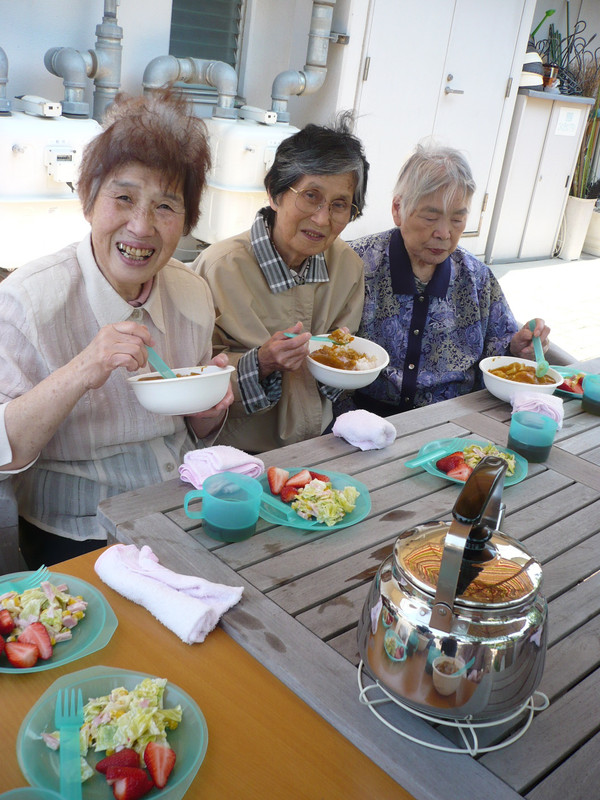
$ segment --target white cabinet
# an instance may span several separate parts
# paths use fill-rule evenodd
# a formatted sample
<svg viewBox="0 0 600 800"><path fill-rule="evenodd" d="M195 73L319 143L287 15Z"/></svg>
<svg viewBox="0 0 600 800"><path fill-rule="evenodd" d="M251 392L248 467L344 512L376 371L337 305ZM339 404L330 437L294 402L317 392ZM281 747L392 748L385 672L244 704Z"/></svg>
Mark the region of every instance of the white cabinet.
<svg viewBox="0 0 600 800"><path fill-rule="evenodd" d="M544 259L553 255L567 199L575 165L592 99L521 89L517 98L484 258L488 264L506 261Z"/></svg>

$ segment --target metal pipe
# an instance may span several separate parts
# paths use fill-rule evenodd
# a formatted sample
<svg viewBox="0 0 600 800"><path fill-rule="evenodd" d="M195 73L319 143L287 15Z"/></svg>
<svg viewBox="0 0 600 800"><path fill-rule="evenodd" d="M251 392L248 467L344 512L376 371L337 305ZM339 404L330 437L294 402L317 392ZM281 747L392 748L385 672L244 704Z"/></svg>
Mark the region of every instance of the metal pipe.
<svg viewBox="0 0 600 800"><path fill-rule="evenodd" d="M89 104L84 99L85 80L88 72L85 58L80 52L72 48L65 48L56 47L47 51L44 57L44 63L49 72L63 79L65 91L62 105L64 116L89 116Z"/></svg>
<svg viewBox="0 0 600 800"><path fill-rule="evenodd" d="M235 69L225 62L200 59L188 57L184 58L179 58L169 55L156 57L148 64L144 71L142 82L144 93L155 91L175 82L208 84L218 90L218 101L214 113L214 117L234 118L238 115L235 106L238 78Z"/></svg>
<svg viewBox="0 0 600 800"><path fill-rule="evenodd" d="M106 109L114 100L120 88L121 76L122 48L123 29L117 24L116 15L117 0L105 0L104 7L104 15L102 23L96 26L96 51L89 51L91 56L95 59L95 66L93 70L94 84L94 105L93 116L98 122L102 121Z"/></svg>
<svg viewBox="0 0 600 800"><path fill-rule="evenodd" d="M6 86L8 82L8 59L4 50L0 46L0 114L9 116L11 107L11 101L6 98Z"/></svg>
<svg viewBox="0 0 600 800"><path fill-rule="evenodd" d="M287 110L289 96L313 93L320 89L324 83L327 72L327 58L332 24L333 10L336 0L314 0L313 4L307 51L306 63L302 71L287 70L277 75L273 83L271 96L272 100L271 110L277 113L278 121L289 122L290 116Z"/></svg>

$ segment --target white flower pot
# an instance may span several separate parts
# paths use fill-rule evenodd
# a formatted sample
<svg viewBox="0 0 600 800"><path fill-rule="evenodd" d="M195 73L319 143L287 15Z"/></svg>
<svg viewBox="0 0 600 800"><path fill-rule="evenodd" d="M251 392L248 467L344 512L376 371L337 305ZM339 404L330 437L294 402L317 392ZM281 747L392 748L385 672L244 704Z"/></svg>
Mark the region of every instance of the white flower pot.
<svg viewBox="0 0 600 800"><path fill-rule="evenodd" d="M595 199L585 199L568 196L565 212L565 231L563 243L558 257L565 261L577 260L581 254L595 204Z"/></svg>
<svg viewBox="0 0 600 800"><path fill-rule="evenodd" d="M591 217L583 247L583 252L596 256L600 256L600 209L595 209Z"/></svg>

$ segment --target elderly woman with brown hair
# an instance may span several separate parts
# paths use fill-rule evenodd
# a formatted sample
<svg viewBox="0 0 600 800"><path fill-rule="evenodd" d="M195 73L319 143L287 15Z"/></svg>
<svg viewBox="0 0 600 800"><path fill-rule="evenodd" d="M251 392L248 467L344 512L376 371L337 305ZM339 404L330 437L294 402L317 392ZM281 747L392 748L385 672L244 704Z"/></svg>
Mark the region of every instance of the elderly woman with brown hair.
<svg viewBox="0 0 600 800"><path fill-rule="evenodd" d="M19 508L20 549L29 567L52 563L104 545L106 537L96 518L97 504L105 497L172 478L187 451L220 428L232 399L231 389L220 403L206 412L184 418L151 414L137 403L126 377L147 365L147 345L154 345L168 363L178 366L205 364L211 359L214 313L208 284L172 256L181 237L195 225L210 158L203 122L189 114L185 100L168 93L144 98L118 98L109 111L104 130L85 148L77 188L91 232L83 241L19 268L0 284L0 478L13 479ZM211 362L223 366L228 362L223 354Z"/></svg>
<svg viewBox="0 0 600 800"><path fill-rule="evenodd" d="M345 228L363 210L369 166L359 140L349 132L349 119L343 115L336 128L309 125L281 143L264 181L270 205L259 210L250 230L206 248L193 267L210 283L217 314L214 339L215 349L227 348L232 362L238 365L234 390L235 398L220 441L250 452L260 452L320 435L332 418L331 402L340 391L317 383L305 365L310 333L326 333L342 326L354 333L360 320L364 297L363 267L360 259L339 237ZM289 339L286 333L299 334Z"/></svg>

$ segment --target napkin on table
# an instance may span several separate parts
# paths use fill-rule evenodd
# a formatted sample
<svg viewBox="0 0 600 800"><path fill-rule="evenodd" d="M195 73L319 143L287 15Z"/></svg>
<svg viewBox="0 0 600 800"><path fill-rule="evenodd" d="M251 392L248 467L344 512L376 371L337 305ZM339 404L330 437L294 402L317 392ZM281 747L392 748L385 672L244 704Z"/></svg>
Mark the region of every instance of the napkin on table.
<svg viewBox="0 0 600 800"><path fill-rule="evenodd" d="M346 412L340 415L335 422L332 431L334 435L343 438L351 444L363 450L376 449L382 449L391 444L396 439L396 430L392 423L373 413L363 409L359 409Z"/></svg>
<svg viewBox="0 0 600 800"><path fill-rule="evenodd" d="M564 406L562 398L557 396L532 392L522 392L517 394L513 397L512 404L512 413L519 411L530 411L539 413L544 415L555 421L559 430L562 428L564 413Z"/></svg>
<svg viewBox="0 0 600 800"><path fill-rule="evenodd" d="M213 583L196 576L178 574L159 564L158 559L149 546L143 546L140 551L135 545L116 544L104 551L95 562L95 571L106 584L127 598L145 607L164 625L174 632L186 643L202 642L214 628L223 614L240 600L244 587L234 587Z"/></svg>
<svg viewBox="0 0 600 800"><path fill-rule="evenodd" d="M218 445L191 451L185 454L183 464L178 468L181 479L192 484L197 489L201 489L204 481L213 474L227 471L234 472L256 478L263 474L265 470L264 462L260 459L231 446Z"/></svg>

